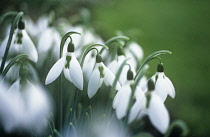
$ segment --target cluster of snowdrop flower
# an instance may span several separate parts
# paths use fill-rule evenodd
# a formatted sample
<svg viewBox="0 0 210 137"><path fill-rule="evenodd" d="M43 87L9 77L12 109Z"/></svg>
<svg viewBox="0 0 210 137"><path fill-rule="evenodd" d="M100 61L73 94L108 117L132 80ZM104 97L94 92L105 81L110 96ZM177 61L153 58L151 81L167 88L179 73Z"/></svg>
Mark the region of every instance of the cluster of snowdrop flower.
<svg viewBox="0 0 210 137"><path fill-rule="evenodd" d="M112 105L106 104L114 115L116 110L116 118L124 121L129 124L142 118L147 114L152 124L160 133L165 134L170 126L169 114L164 104L167 96L175 97L175 90L173 85L169 78L164 74L164 67L162 63L158 64L156 74L147 80L145 72L148 68L147 63L162 54L172 53L166 50L158 51L152 54L143 61L143 51L140 45L133 41L129 41L129 38L125 36L117 36L110 39L105 42L95 33L92 28L87 28L80 25L76 26L66 23L63 24L59 32L53 24L53 20L47 17L42 17L35 23L28 17L23 19L23 12L17 13L12 25L9 25L11 28L0 44L1 69L0 70L1 75L0 92L0 121L6 131L9 132L20 129L33 130L39 132L50 125L51 132L48 133L53 137L60 134L65 135L63 126L65 127L66 122L64 118L66 110L70 110L71 115L67 115L71 129L75 129L73 133L66 132L74 137L77 129L74 125L77 125L82 114L78 116L79 104L82 99L79 95L83 94L90 101L100 95L99 89L108 92L108 103L111 99ZM47 86L53 86L59 94L55 104L59 104L55 110L60 111L55 114L58 120L55 126L51 126L49 119L52 112L50 92L43 88L43 82ZM68 96L63 94L65 89L70 89L73 93L73 101L64 102L63 97ZM54 62L50 64L51 68L43 75L42 71L49 62ZM61 86L63 74L67 82L70 87ZM110 52L110 45L115 46L115 52ZM85 112L85 116L89 116L84 107L81 113ZM68 104L73 103L72 107L61 105ZM114 130L111 136L117 136L116 132ZM59 79L58 87L54 82ZM45 80L40 80L39 73L43 78ZM38 68L34 69L35 64ZM101 131L97 129L95 132ZM87 104L82 105L87 107Z"/></svg>

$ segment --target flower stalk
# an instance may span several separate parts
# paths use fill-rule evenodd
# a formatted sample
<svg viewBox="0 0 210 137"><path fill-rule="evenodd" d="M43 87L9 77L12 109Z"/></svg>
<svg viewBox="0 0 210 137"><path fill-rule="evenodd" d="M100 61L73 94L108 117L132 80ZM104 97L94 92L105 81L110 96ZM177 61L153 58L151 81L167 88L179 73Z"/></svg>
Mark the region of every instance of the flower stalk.
<svg viewBox="0 0 210 137"><path fill-rule="evenodd" d="M9 51L11 44L11 40L12 42L13 35L18 23L21 19L24 14L23 12L19 12L18 14L13 21L12 25L10 30L9 37L6 48L2 61L0 69L0 74L4 73L3 72L3 71L5 64Z"/></svg>

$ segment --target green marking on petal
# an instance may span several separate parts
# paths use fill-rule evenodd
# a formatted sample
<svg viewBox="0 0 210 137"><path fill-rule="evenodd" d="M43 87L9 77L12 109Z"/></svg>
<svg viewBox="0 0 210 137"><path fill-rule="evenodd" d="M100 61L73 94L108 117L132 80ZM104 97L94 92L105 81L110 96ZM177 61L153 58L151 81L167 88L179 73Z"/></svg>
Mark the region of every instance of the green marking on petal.
<svg viewBox="0 0 210 137"><path fill-rule="evenodd" d="M103 74L104 69L103 66L99 66L98 68L100 73L100 78L104 78L104 72Z"/></svg>
<svg viewBox="0 0 210 137"><path fill-rule="evenodd" d="M16 36L17 38L17 44L21 44L20 45L22 44L22 39L23 35L20 31L19 34L18 32Z"/></svg>
<svg viewBox="0 0 210 137"><path fill-rule="evenodd" d="M151 98L151 94L149 93L147 94L146 95L146 100L147 98L146 104L146 108L149 108L149 106Z"/></svg>
<svg viewBox="0 0 210 137"><path fill-rule="evenodd" d="M72 57L67 55L66 57L66 61L65 68L68 68L68 70L70 66L70 62Z"/></svg>

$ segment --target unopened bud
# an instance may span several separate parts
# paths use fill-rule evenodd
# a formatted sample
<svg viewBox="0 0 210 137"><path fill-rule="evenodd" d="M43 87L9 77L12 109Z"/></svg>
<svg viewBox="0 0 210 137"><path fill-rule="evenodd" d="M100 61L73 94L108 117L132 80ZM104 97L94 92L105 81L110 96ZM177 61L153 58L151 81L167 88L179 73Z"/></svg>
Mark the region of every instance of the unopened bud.
<svg viewBox="0 0 210 137"><path fill-rule="evenodd" d="M127 80L133 80L133 72L129 69L127 73Z"/></svg>
<svg viewBox="0 0 210 137"><path fill-rule="evenodd" d="M69 52L74 52L75 49L74 44L73 42L69 42L67 50Z"/></svg>
<svg viewBox="0 0 210 137"><path fill-rule="evenodd" d="M97 54L96 57L96 63L98 63L102 62L102 58L100 54Z"/></svg>
<svg viewBox="0 0 210 137"><path fill-rule="evenodd" d="M164 72L164 68L163 63L159 63L161 64L158 64L157 68L157 72Z"/></svg>
<svg viewBox="0 0 210 137"><path fill-rule="evenodd" d="M125 55L123 48L120 46L119 46L117 51L117 55L120 56L121 55Z"/></svg>
<svg viewBox="0 0 210 137"><path fill-rule="evenodd" d="M18 23L18 29L22 30L25 29L25 25L23 21L21 19Z"/></svg>

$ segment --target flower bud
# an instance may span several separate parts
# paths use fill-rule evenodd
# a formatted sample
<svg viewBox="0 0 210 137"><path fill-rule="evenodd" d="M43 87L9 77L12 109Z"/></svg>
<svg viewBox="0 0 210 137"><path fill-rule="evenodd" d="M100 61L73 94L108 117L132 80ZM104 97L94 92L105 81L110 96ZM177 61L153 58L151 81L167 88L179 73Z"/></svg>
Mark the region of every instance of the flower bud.
<svg viewBox="0 0 210 137"><path fill-rule="evenodd" d="M127 80L133 80L133 72L129 69L127 72Z"/></svg>
<svg viewBox="0 0 210 137"><path fill-rule="evenodd" d="M119 46L117 51L117 55L120 56L121 55L125 55L123 48L120 46Z"/></svg>
<svg viewBox="0 0 210 137"><path fill-rule="evenodd" d="M158 64L157 68L157 72L164 72L164 68L163 63L159 63L161 64Z"/></svg>
<svg viewBox="0 0 210 137"><path fill-rule="evenodd" d="M25 66L21 66L21 67L19 71L19 75L21 78L24 77L28 75L28 71L26 67Z"/></svg>
<svg viewBox="0 0 210 137"><path fill-rule="evenodd" d="M69 52L74 52L75 49L74 44L73 42L69 42L67 50Z"/></svg>
<svg viewBox="0 0 210 137"><path fill-rule="evenodd" d="M102 58L100 54L97 54L96 57L96 63L98 63L102 62Z"/></svg>
<svg viewBox="0 0 210 137"><path fill-rule="evenodd" d="M25 25L23 21L21 19L18 23L18 29L22 30L25 29Z"/></svg>

